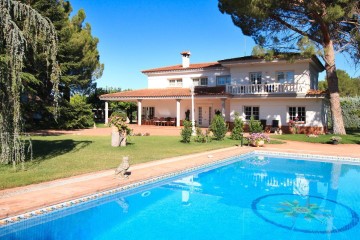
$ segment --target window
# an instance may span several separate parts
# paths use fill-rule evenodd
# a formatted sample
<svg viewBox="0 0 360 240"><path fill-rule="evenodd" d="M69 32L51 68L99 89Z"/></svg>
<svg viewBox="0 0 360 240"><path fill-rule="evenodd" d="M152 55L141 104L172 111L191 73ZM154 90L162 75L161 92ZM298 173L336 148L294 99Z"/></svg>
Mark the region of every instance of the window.
<svg viewBox="0 0 360 240"><path fill-rule="evenodd" d="M306 114L305 107L289 107L289 120L297 121L306 122Z"/></svg>
<svg viewBox="0 0 360 240"><path fill-rule="evenodd" d="M193 81L194 86L207 86L208 84L208 78L194 78Z"/></svg>
<svg viewBox="0 0 360 240"><path fill-rule="evenodd" d="M261 84L262 78L262 73L260 72L250 72L250 80L251 84Z"/></svg>
<svg viewBox="0 0 360 240"><path fill-rule="evenodd" d="M170 79L169 82L169 87L182 87L182 79Z"/></svg>
<svg viewBox="0 0 360 240"><path fill-rule="evenodd" d="M231 84L231 77L230 75L226 75L224 76L217 76L216 79L216 84L219 85L227 85Z"/></svg>
<svg viewBox="0 0 360 240"><path fill-rule="evenodd" d="M251 106L245 106L244 108L245 118L246 120L250 120L252 116L254 119L255 120L259 120L259 107Z"/></svg>
<svg viewBox="0 0 360 240"><path fill-rule="evenodd" d="M277 82L280 83L293 83L294 81L294 71L278 71L277 74Z"/></svg>

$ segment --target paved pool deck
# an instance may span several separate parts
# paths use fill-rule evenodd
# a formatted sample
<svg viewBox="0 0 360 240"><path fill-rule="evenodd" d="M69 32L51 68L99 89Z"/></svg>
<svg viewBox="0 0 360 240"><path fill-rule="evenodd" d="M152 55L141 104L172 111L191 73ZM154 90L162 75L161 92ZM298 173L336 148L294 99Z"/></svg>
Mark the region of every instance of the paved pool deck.
<svg viewBox="0 0 360 240"><path fill-rule="evenodd" d="M114 178L114 170L109 170L86 174L77 176L43 183L3 190L0 191L0 219L9 217L77 198L126 185L169 173L176 172L192 167L198 166L256 150L295 153L305 153L321 155L351 157L360 158L360 145L340 144L341 145L316 144L288 141L284 144L270 144L260 148L255 148L247 146L242 147L238 146L200 153L154 161L147 163L138 164L131 166L129 170L131 174L128 179L122 179ZM74 133L68 132L65 134L89 135L104 135L108 134L109 129L106 128L101 130L95 129L92 132L78 131ZM169 131L169 135L173 134L176 130L176 135L179 135L179 129L173 128L166 129L161 127L152 129L153 135L157 135L153 132L160 131L161 135L165 135L164 131ZM146 131L150 131L148 127ZM59 132L58 134L64 134Z"/></svg>

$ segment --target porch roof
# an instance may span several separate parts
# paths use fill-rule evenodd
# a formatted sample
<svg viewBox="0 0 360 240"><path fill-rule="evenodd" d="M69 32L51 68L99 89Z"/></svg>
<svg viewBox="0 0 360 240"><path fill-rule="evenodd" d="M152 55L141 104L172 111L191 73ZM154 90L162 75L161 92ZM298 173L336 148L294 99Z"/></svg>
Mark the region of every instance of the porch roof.
<svg viewBox="0 0 360 240"><path fill-rule="evenodd" d="M190 88L156 88L152 89L143 89L127 91L119 92L108 94L101 95L100 98L102 100L110 100L143 99L166 99L191 98L191 92ZM195 96L212 96L221 97L223 96L226 97L230 95L226 91L225 86L207 87L202 87L198 86L200 87L195 87Z"/></svg>

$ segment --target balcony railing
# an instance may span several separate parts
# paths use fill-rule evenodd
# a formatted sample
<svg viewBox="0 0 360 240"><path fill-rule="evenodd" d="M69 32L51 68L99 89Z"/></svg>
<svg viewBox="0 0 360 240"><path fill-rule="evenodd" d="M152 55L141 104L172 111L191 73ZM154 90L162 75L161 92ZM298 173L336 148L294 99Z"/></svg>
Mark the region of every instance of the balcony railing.
<svg viewBox="0 0 360 240"><path fill-rule="evenodd" d="M258 84L236 85L227 85L226 88L226 92L233 94L263 94L284 93L302 93L304 90L304 86L300 84L294 83L272 83L268 84Z"/></svg>

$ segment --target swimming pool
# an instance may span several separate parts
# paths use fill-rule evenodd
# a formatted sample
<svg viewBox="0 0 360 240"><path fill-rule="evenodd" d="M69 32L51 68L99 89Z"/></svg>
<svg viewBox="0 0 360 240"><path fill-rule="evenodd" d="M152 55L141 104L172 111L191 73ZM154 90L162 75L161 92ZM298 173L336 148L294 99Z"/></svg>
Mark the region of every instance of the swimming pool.
<svg viewBox="0 0 360 240"><path fill-rule="evenodd" d="M360 233L359 215L360 211L360 190L357 186L360 182L360 166L349 158L342 159L318 156L282 154L257 151L187 172L161 179L152 179L150 183L100 194L101 197L90 196L81 200L64 203L62 209L54 209L48 213L42 214L8 224L0 228L0 239L150 239L318 239L355 239Z"/></svg>

